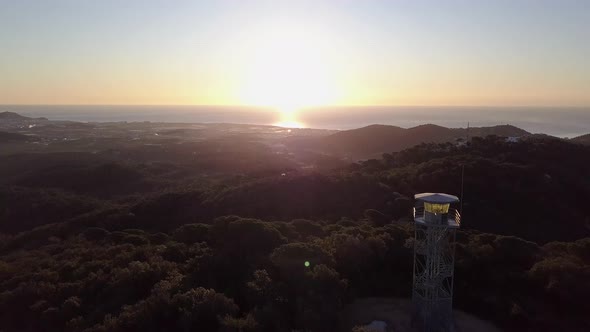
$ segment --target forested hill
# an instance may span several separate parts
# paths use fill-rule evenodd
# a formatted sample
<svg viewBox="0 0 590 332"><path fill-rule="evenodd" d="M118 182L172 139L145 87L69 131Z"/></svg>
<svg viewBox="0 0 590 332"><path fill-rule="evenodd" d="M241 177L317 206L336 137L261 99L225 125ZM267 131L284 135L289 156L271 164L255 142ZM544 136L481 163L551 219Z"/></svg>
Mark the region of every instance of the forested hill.
<svg viewBox="0 0 590 332"><path fill-rule="evenodd" d="M465 140L469 137L485 137L489 135L495 135L505 137L520 137L530 135L528 131L509 125L504 125L489 127L455 128L448 128L431 124L427 124L406 129L394 126L384 125L372 125L357 129L342 131L328 136L311 138L304 140L291 142L293 145L299 148L314 150L333 154L346 155L356 158L362 158L376 156L386 152L396 152L423 143L435 143L452 142L458 140Z"/></svg>
<svg viewBox="0 0 590 332"><path fill-rule="evenodd" d="M460 192L461 174L464 166L464 226L488 232L516 235L533 241L544 242L558 239L569 240L590 236L590 214L582 203L590 198L590 169L584 165L590 162L590 148L554 138L535 137L519 142L508 142L501 137L489 136L485 138L475 138L466 146L458 146L449 143L437 144L423 144L396 153L384 154L382 158L365 161L354 168L363 175L376 177L380 182L402 192Z"/></svg>
<svg viewBox="0 0 590 332"><path fill-rule="evenodd" d="M39 129L40 141L2 143L0 170L0 325L3 331L244 331L351 331L352 327L342 325L347 306L357 299L376 297L410 297L412 278L412 197L416 192L442 192L459 195L461 191L461 169L465 170L462 225L457 237L454 307L492 322L505 331L589 331L590 217L586 204L590 198L590 147L559 139L534 135L522 140L507 140L500 136L474 137L467 142L422 144L358 163L330 163L322 169L326 156L286 150L275 139L252 135L227 135L222 139L166 138L161 129L142 123L142 136L135 131L138 125L117 124L108 134L90 138L81 135L105 130L79 130L80 140L48 140ZM11 154L6 145L21 152ZM34 152L23 152L25 147L34 147Z"/></svg>
<svg viewBox="0 0 590 332"><path fill-rule="evenodd" d="M587 135L582 135L571 139L571 141L577 143L581 144L590 145L590 134L585 134Z"/></svg>
<svg viewBox="0 0 590 332"><path fill-rule="evenodd" d="M0 206L0 232L16 233L49 223L65 221L94 210L114 214L109 218L100 218L100 223L118 222L120 216L134 215L123 219L128 226L146 228L161 223L173 227L199 219L231 214L256 218L287 220L298 218L337 220L342 217L362 218L366 209L377 209L390 220L399 220L409 216L412 196L418 192L437 191L459 194L461 167L465 167L465 197L464 201L465 227L483 231L516 236L543 243L555 240L573 240L590 235L590 216L584 207L590 193L590 147L552 138L534 137L520 142L508 142L502 137L490 136L484 139L475 137L466 146L447 143L422 144L403 151L383 154L382 158L368 160L348 167L319 171L300 170L292 161L262 145L243 142L208 143L206 150L200 145L147 146L148 150L123 150L119 153L39 153L4 156L0 168L0 197L4 206Z"/></svg>

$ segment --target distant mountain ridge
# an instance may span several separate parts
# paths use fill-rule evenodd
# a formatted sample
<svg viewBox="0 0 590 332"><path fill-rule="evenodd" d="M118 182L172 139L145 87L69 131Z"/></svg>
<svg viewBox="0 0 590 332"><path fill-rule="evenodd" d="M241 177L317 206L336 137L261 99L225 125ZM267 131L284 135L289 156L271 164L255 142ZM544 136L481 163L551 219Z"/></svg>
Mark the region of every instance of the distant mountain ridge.
<svg viewBox="0 0 590 332"><path fill-rule="evenodd" d="M383 153L396 152L423 143L435 143L454 142L461 139L467 139L471 137L484 137L490 135L505 137L519 137L532 135L531 133L511 125L501 125L489 127L455 128L449 128L432 124L425 124L410 128L405 128L389 125L374 124L365 127L317 136L307 136L295 135L284 138L281 142L291 148L357 159L362 159L378 157ZM24 116L14 112L5 111L0 113L0 130L9 131L43 127L44 128L66 126L70 129L74 128L83 129L91 125L85 123L68 121L51 121L43 117L35 118ZM8 141L24 140L24 137L8 136L4 135L3 140ZM573 139L583 143L584 137ZM170 133L177 133L179 129L176 129Z"/></svg>
<svg viewBox="0 0 590 332"><path fill-rule="evenodd" d="M490 135L495 135L503 137L518 137L531 135L528 131L509 125L503 125L488 127L456 128L449 128L432 124L421 125L406 129L396 126L375 124L356 129L343 131L327 136L288 142L295 147L330 153L346 155L357 158L376 156L382 153L399 151L423 143L438 143L449 142L470 137L484 137Z"/></svg>
<svg viewBox="0 0 590 332"><path fill-rule="evenodd" d="M49 121L48 119L44 117L34 118L21 115L17 113L8 111L3 111L5 112L0 112L0 121Z"/></svg>

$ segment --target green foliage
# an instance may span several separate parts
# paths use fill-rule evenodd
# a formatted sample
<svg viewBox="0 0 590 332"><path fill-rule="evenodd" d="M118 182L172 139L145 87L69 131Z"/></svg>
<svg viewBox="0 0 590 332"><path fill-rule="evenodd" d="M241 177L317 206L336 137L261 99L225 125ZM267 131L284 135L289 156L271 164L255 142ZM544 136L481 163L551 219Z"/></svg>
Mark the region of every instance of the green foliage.
<svg viewBox="0 0 590 332"><path fill-rule="evenodd" d="M137 246L150 244L149 243L149 240L146 238L142 236L133 234L132 234L125 236L122 240L122 242L127 243L129 243Z"/></svg>
<svg viewBox="0 0 590 332"><path fill-rule="evenodd" d="M311 236L320 237L324 236L325 234L322 224L310 220L302 219L293 219L290 223L293 227L296 233L305 237Z"/></svg>
<svg viewBox="0 0 590 332"><path fill-rule="evenodd" d="M38 226L67 220L73 217L96 209L100 206L100 202L96 200L53 189L35 189L13 186L2 186L0 183L0 232L9 233L15 233L31 229Z"/></svg>
<svg viewBox="0 0 590 332"><path fill-rule="evenodd" d="M309 262L312 268L317 265L324 264L328 266L334 266L335 263L333 257L326 251L318 245L306 243L289 243L281 246L273 251L270 257L270 259L274 265L278 268L284 278L297 278L306 273L305 262Z"/></svg>
<svg viewBox="0 0 590 332"><path fill-rule="evenodd" d="M191 331L195 329L212 330L217 329L219 322L219 317L223 317L227 315L235 314L238 310L238 308L233 301L211 289L198 288L192 289L184 293L174 295L171 300L171 305L179 314L179 321L177 324L181 331Z"/></svg>
<svg viewBox="0 0 590 332"><path fill-rule="evenodd" d="M83 232L83 235L87 240L92 241L98 241L102 240L108 236L109 235L108 231L102 228L94 227L90 227Z"/></svg>
<svg viewBox="0 0 590 332"><path fill-rule="evenodd" d="M211 232L211 241L214 245L222 250L233 254L253 256L270 252L272 249L287 241L278 230L271 225L262 221L253 219L238 219L229 222L217 221L213 226Z"/></svg>
<svg viewBox="0 0 590 332"><path fill-rule="evenodd" d="M207 241L208 239L210 226L205 224L187 224L180 227L173 232L173 236L174 240L188 244Z"/></svg>
<svg viewBox="0 0 590 332"><path fill-rule="evenodd" d="M129 149L123 161L85 154L59 154L11 156L0 163L0 246L0 325L3 331L205 331L228 330L257 331L337 331L342 308L357 297L409 297L412 280L412 228L404 222L411 216L412 194L422 191L460 192L461 167L465 167L465 193L462 230L458 232L454 306L491 320L507 331L590 330L587 317L590 288L590 217L585 209L590 195L589 148L556 140L531 139L509 144L499 137L475 138L463 147L452 144L425 144L330 172L286 171L292 162L276 156L265 145L256 142L176 143L158 147ZM55 178L42 177L46 170ZM60 170L59 164L71 165Z"/></svg>
<svg viewBox="0 0 590 332"><path fill-rule="evenodd" d="M461 192L461 174L464 166L463 228L475 229L486 232L516 236L532 241L543 243L557 240L568 241L590 236L590 231L586 225L590 217L583 207L590 194L590 148L555 139L530 138L514 143L506 142L503 137L489 136L485 138L475 137L465 146L456 146L449 143L439 144L423 144L395 153L384 155L383 159L364 163L350 169L367 177L371 177L408 196L421 192L444 192L457 194ZM377 210L391 214L396 219L409 214L409 205L395 199L389 212L385 207Z"/></svg>
<svg viewBox="0 0 590 332"><path fill-rule="evenodd" d="M161 245L166 243L170 240L170 236L164 233L159 232L154 234L149 234L148 237L150 243L157 245Z"/></svg>
<svg viewBox="0 0 590 332"><path fill-rule="evenodd" d="M235 317L228 315L225 316L222 321L222 325L230 329L238 331L254 331L258 329L259 325L255 319L252 313L250 313L244 317Z"/></svg>
<svg viewBox="0 0 590 332"><path fill-rule="evenodd" d="M367 209L369 210L365 210L364 215L373 225L379 227L379 226L383 226L390 222L391 222L390 218L378 211L373 209Z"/></svg>
<svg viewBox="0 0 590 332"><path fill-rule="evenodd" d="M6 331L39 330L45 329L71 331L141 331L241 329L245 331L299 329L322 331L337 330L341 309L354 298L381 296L407 297L411 288L412 250L407 244L412 236L410 227L392 223L379 228L363 222L348 220L346 225L327 225L311 220L277 223L231 216L217 219L212 225L196 224L182 226L171 232L175 236L132 229L111 232L98 228L87 229L81 236L76 232L62 239L37 244L34 250L6 250L0 260L0 323ZM540 329L547 326L583 326L587 309L585 300L589 295L590 238L571 242L552 242L543 246L515 237L467 231L459 233L456 264L455 303L459 308L492 320L507 330L525 327ZM208 230L202 241L194 241L194 226L199 230ZM289 240L278 230L286 227L293 234Z"/></svg>

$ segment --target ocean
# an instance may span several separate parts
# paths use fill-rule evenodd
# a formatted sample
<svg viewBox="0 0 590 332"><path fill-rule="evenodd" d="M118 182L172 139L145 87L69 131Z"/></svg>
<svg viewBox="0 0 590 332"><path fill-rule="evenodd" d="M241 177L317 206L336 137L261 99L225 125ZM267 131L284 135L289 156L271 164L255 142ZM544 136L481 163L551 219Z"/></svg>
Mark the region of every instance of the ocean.
<svg viewBox="0 0 590 332"><path fill-rule="evenodd" d="M303 109L295 114L293 119L305 127L343 130L357 128L372 124L386 124L406 128L429 123L453 128L470 126L474 127L510 124L533 133L542 133L560 137L573 137L590 133L590 108L581 108L566 107L560 108L542 107L420 107L384 106L362 107L332 107ZM12 111L26 116L39 117L46 117L52 120L67 120L87 122L117 122L121 121L136 122L146 121L159 122L212 123L235 123L273 125L279 123L283 120L280 112L262 108L221 106L157 106L85 105L81 106L69 105L64 106L50 105L0 105L0 111Z"/></svg>

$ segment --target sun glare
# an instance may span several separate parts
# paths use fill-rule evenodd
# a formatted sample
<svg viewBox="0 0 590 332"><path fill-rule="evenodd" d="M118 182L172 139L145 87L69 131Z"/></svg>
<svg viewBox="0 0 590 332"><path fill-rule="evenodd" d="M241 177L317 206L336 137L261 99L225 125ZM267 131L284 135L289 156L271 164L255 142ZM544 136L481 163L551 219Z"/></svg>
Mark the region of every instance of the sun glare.
<svg viewBox="0 0 590 332"><path fill-rule="evenodd" d="M286 108L282 108L278 110L280 114L280 120L277 122L273 124L280 127L293 128L303 128L306 126L302 122L298 121L296 115L297 114L296 109L291 109L287 107Z"/></svg>
<svg viewBox="0 0 590 332"><path fill-rule="evenodd" d="M242 91L242 99L246 104L270 107L279 111L281 118L277 125L288 127L301 127L304 125L297 121L297 112L305 107L320 106L334 102L336 98L336 78L330 71L330 66L326 58L327 54L326 47L314 33L291 27L274 28L266 28L256 39L252 45L252 56L249 60L249 67Z"/></svg>

